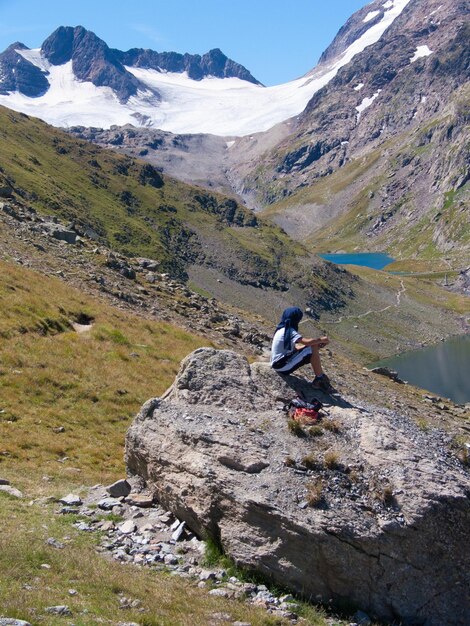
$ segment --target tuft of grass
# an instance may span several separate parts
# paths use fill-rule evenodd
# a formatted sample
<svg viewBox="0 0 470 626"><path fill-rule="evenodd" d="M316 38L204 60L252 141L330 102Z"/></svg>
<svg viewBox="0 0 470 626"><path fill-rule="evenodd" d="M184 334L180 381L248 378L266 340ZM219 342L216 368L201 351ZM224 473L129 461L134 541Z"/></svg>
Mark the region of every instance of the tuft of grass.
<svg viewBox="0 0 470 626"><path fill-rule="evenodd" d="M315 454L309 454L302 459L302 464L308 469L314 470L319 469L323 466L321 464Z"/></svg>
<svg viewBox="0 0 470 626"><path fill-rule="evenodd" d="M324 456L324 463L325 467L331 470L336 470L341 468L340 457L339 452L335 451L327 451Z"/></svg>
<svg viewBox="0 0 470 626"><path fill-rule="evenodd" d="M463 446L457 453L457 457L461 463L465 466L470 466L470 452L468 447L467 446Z"/></svg>
<svg viewBox="0 0 470 626"><path fill-rule="evenodd" d="M418 418L416 422L418 428L424 432L428 432L430 429L431 428L429 424L426 420L425 418Z"/></svg>
<svg viewBox="0 0 470 626"><path fill-rule="evenodd" d="M296 420L290 419L289 419L287 424L288 428L289 431L294 435L298 437L305 437L305 433L301 425Z"/></svg>
<svg viewBox="0 0 470 626"><path fill-rule="evenodd" d="M309 481L306 485L307 494L306 498L307 502L310 507L315 507L321 504L323 500L323 482L320 478L315 480Z"/></svg>
<svg viewBox="0 0 470 626"><path fill-rule="evenodd" d="M333 420L329 419L331 420L324 420L323 424L323 428L335 434L339 433L341 429L341 426L338 420Z"/></svg>
<svg viewBox="0 0 470 626"><path fill-rule="evenodd" d="M391 506L395 503L394 491L393 487L389 484L377 484L373 483L373 494L376 500L380 502L385 506Z"/></svg>
<svg viewBox="0 0 470 626"><path fill-rule="evenodd" d="M310 426L307 430L308 435L313 438L322 436L324 433L322 426L318 425L312 425L314 426Z"/></svg>

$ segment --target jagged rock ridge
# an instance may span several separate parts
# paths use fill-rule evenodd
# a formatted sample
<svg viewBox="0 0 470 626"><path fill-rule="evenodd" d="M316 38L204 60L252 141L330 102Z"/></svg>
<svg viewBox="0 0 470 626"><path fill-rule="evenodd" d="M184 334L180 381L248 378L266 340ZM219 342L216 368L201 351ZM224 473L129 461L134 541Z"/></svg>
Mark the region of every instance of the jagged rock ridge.
<svg viewBox="0 0 470 626"><path fill-rule="evenodd" d="M43 42L40 52L41 58L53 65L63 65L71 60L74 76L80 81L88 81L99 87L105 86L112 88L121 102L125 102L139 91L148 92L150 87L143 83L127 70L126 66L172 72L187 72L190 79L199 80L208 76L223 78L236 77L255 84L260 84L246 68L226 57L220 49L214 49L203 55L179 54L175 52L158 52L148 49L133 49L126 52L115 49L110 49L104 41L82 26L60 26ZM43 95L49 87L47 73L18 51L30 50L24 44L17 42L0 55L0 94L7 94L16 90L29 97L37 97ZM153 97L159 97L158 90L150 90Z"/></svg>
<svg viewBox="0 0 470 626"><path fill-rule="evenodd" d="M148 49L134 48L126 52L115 50L113 52L123 65L160 71L177 72L187 72L190 79L199 80L207 76L212 76L220 78L226 78L235 77L256 84L260 84L245 67L228 58L220 49L216 48L203 55L181 54L174 52L158 52Z"/></svg>
<svg viewBox="0 0 470 626"><path fill-rule="evenodd" d="M470 606L462 591L469 587L469 476L457 460L446 449L446 438L441 433L420 431L407 416L376 409L358 408L346 402L330 409L322 436L298 438L288 430L281 404L301 391L310 399L312 391L303 379L293 376L282 379L263 363L248 364L247 360L231 352L200 348L186 359L171 389L161 398L146 402L127 434L126 459L129 472L143 477L158 500L200 536L214 538L239 565L253 569L303 595L321 601L352 602L375 617L430 626L465 625Z"/></svg>

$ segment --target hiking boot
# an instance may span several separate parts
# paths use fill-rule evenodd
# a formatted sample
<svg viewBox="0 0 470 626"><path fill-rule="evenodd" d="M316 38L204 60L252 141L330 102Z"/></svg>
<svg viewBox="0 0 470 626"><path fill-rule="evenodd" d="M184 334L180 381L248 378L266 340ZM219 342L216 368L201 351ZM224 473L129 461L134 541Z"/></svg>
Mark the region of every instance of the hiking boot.
<svg viewBox="0 0 470 626"><path fill-rule="evenodd" d="M312 382L312 386L317 389L326 393L331 393L335 391L331 384L329 378L325 373L320 376L315 376L315 378Z"/></svg>

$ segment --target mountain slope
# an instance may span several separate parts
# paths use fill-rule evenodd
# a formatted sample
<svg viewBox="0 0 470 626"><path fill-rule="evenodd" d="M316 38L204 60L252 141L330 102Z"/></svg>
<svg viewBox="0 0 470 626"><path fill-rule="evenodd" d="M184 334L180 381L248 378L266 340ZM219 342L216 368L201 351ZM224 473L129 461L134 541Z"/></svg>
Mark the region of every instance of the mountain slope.
<svg viewBox="0 0 470 626"><path fill-rule="evenodd" d="M318 294L313 309L317 315L324 306L330 309L343 305L347 296L351 294L352 278L307 253L303 247L295 243L280 229L271 223L261 220L232 199L189 186L162 175L148 163L113 153L76 139L43 123L5 109L0 109L0 187L23 203L27 203L44 215L54 216L67 221L76 232L127 256L152 258L158 261L160 270L186 281L190 272L215 272L218 278L224 276L238 286L245 285L281 293L292 287L305 292L304 299L313 291Z"/></svg>
<svg viewBox="0 0 470 626"><path fill-rule="evenodd" d="M402 258L415 255L432 258L449 254L468 256L470 237L468 230L469 126L470 33L468 24L469 2L463 1L412 0L380 40L356 57L352 63L342 68L334 79L314 96L295 124L292 133L262 158L257 154L250 165L243 164L239 188L243 193L257 194L257 203L273 205L267 211L292 234L316 244L322 249L385 249ZM349 37L345 28L324 56L328 59ZM355 15L348 27L354 33L360 24L360 15ZM367 5L372 14L381 3ZM337 223L323 229L333 217ZM246 147L242 140L238 149Z"/></svg>

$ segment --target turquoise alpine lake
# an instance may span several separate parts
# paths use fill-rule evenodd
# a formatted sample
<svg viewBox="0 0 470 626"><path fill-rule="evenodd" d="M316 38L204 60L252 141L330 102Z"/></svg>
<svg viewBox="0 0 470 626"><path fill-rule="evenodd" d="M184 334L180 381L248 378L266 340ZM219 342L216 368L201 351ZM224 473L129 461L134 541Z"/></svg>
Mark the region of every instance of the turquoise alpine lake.
<svg viewBox="0 0 470 626"><path fill-rule="evenodd" d="M395 261L395 259L384 253L367 253L342 253L320 254L319 256L324 259L333 263L343 265L352 265L363 266L378 270L382 270L387 265Z"/></svg>
<svg viewBox="0 0 470 626"><path fill-rule="evenodd" d="M414 385L430 391L434 394L448 398L457 403L465 403L470 402L470 335L464 335L449 339L436 345L409 352L375 363L369 367L385 366L398 372L399 377Z"/></svg>

